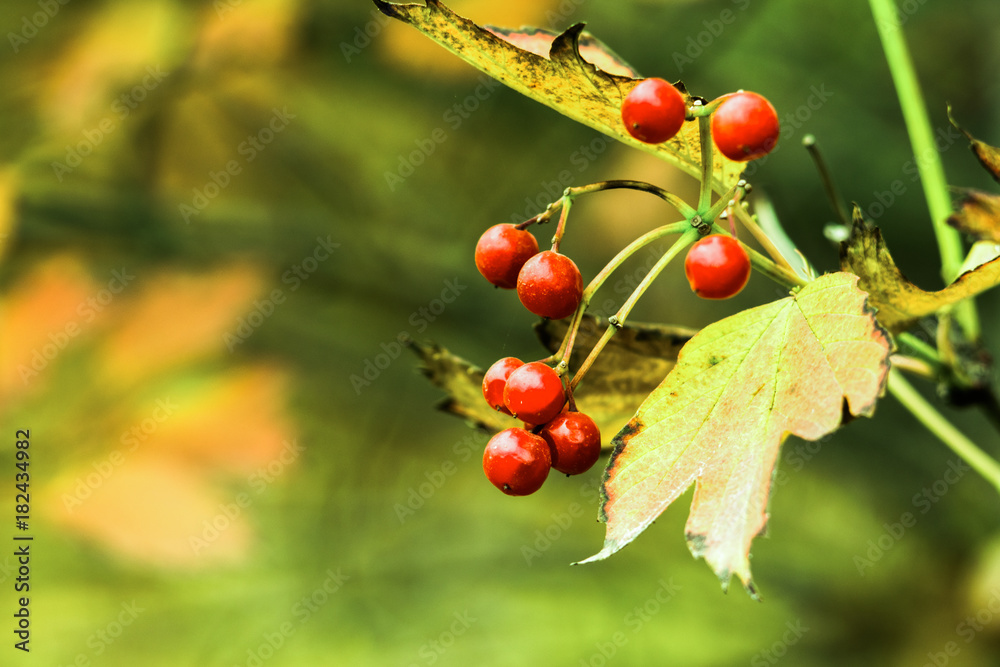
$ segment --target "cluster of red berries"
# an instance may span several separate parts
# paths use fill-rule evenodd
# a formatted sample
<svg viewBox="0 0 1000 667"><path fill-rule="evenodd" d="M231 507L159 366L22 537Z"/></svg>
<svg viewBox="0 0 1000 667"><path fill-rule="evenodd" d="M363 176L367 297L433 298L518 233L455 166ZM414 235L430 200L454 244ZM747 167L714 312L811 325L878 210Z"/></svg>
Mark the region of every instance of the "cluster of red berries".
<svg viewBox="0 0 1000 667"><path fill-rule="evenodd" d="M506 494L518 496L532 494L542 486L551 468L571 476L589 470L601 455L600 431L588 415L566 408L573 405L558 373L542 361L526 363L509 356L494 363L485 375L482 386L484 398L492 408L522 420L524 427L508 428L496 434L486 446L482 465L489 480ZM566 318L578 310L583 296L582 276L574 261L554 249L540 252L536 238L524 228L536 220L521 224L497 224L485 231L476 245L475 262L480 273L495 287L515 289L522 304L535 315L552 319ZM710 128L715 146L731 160L746 161L766 155L774 146L780 129L775 109L759 94L740 91L714 101ZM747 284L752 266L743 246L732 236L714 235L699 240L690 249L685 260L685 272L694 293L706 299L723 299L735 295ZM621 111L624 124L632 136L648 144L667 141L679 132L688 115L684 98L676 88L664 80L653 78L639 82L625 98Z"/></svg>
<svg viewBox="0 0 1000 667"><path fill-rule="evenodd" d="M591 418L584 413L564 410L567 401L561 378L552 368L541 362L525 363L513 357L506 357L494 363L486 373L483 382L483 394L490 407L525 421L525 427L508 428L496 434L487 444L483 459L484 472L492 484L508 495L519 496L532 494L542 486L551 468L571 476L589 470L599 458L601 449L599 429Z"/></svg>
<svg viewBox="0 0 1000 667"><path fill-rule="evenodd" d="M539 252L538 243L532 234L518 225L504 223L491 226L480 238L475 249L475 263L481 274L493 285L507 289L516 289L520 302L531 312L539 316L554 319L561 319L574 313L582 300L583 288L581 273L572 259L553 250Z"/></svg>
<svg viewBox="0 0 1000 667"><path fill-rule="evenodd" d="M714 144L722 154L734 161L750 161L764 156L772 150L778 139L780 128L777 112L767 99L754 92L741 91L723 96L712 114L711 131ZM648 77L635 86L626 97L621 108L622 119L627 130L633 137L646 143L663 143L678 133L686 118L687 111L683 95L666 80Z"/></svg>

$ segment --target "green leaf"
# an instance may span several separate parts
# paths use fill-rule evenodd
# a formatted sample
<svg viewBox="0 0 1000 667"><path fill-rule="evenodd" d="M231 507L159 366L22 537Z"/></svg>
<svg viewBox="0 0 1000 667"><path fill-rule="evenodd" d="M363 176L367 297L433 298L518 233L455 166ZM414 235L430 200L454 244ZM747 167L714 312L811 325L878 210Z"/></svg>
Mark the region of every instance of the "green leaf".
<svg viewBox="0 0 1000 667"><path fill-rule="evenodd" d="M642 405L633 419L615 438L615 449L605 474L601 519L608 524L603 550L583 563L606 558L632 541L693 484L697 485L686 528L687 545L695 557L704 557L726 587L733 573L755 597L749 564L750 543L767 526L766 504L781 442L790 434L814 441L839 428L846 413L869 416L884 389L889 368L890 338L875 320L855 276L843 272L821 276L790 297L738 313L704 328L684 346L674 369Z"/></svg>
<svg viewBox="0 0 1000 667"><path fill-rule="evenodd" d="M841 268L860 277L859 287L869 293L870 304L877 310L877 320L893 334L906 330L920 319L1000 284L1000 258L994 259L960 275L950 286L935 292L927 292L910 282L897 267L887 248L879 229L863 220L859 208L855 206L850 238L840 245Z"/></svg>
<svg viewBox="0 0 1000 667"><path fill-rule="evenodd" d="M574 25L553 39L547 57L521 48L500 36L497 29L487 29L457 15L437 0L426 0L425 4L397 4L373 0L376 6L385 14L409 24L465 61L513 89L544 104L569 117L633 147L652 153L696 177L700 175L701 152L697 121L686 121L677 136L665 143L652 145L637 141L628 134L620 118L620 107L624 98L640 79L608 72L586 60L580 51L580 42L595 39L583 34L584 24ZM745 164L729 160L716 152L713 167L713 188L718 192L726 192L737 182ZM677 81L676 85L689 102L691 97L682 83Z"/></svg>

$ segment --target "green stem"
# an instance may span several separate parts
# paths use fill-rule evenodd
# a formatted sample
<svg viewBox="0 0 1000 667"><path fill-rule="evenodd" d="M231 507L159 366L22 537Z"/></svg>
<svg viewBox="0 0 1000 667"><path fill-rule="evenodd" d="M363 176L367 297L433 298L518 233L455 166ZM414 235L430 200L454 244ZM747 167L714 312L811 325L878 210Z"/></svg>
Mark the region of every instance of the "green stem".
<svg viewBox="0 0 1000 667"><path fill-rule="evenodd" d="M573 201L573 197L566 193L561 200L562 204L561 207L560 216L555 233L551 241L551 251L558 252L562 238L565 232L565 228L572 205Z"/></svg>
<svg viewBox="0 0 1000 667"><path fill-rule="evenodd" d="M751 267L781 285L790 289L800 288L806 285L808 281L793 271L771 260L746 244L741 242L741 244L749 255L751 262ZM712 232L723 234L727 231L715 223Z"/></svg>
<svg viewBox="0 0 1000 667"><path fill-rule="evenodd" d="M696 211L679 197L660 187L646 182L630 180L609 180L583 186L567 188L565 196L572 198L584 194L616 189L628 189L651 193L671 205L684 217L689 219L695 215Z"/></svg>
<svg viewBox="0 0 1000 667"><path fill-rule="evenodd" d="M782 255L780 251L747 211L741 205L733 208L735 214L741 223L767 252L776 263L791 273L795 273L794 269L787 258Z"/></svg>
<svg viewBox="0 0 1000 667"><path fill-rule="evenodd" d="M714 161L713 142L711 135L711 115L698 117L701 155L701 176L699 192L698 211L703 212L709 209L711 202L713 166Z"/></svg>
<svg viewBox="0 0 1000 667"><path fill-rule="evenodd" d="M851 224L851 217L842 198L838 192L828 168L817 145L814 135L808 134L803 139L803 145L809 153L819 173L821 181L830 204L836 214L841 225L849 228Z"/></svg>
<svg viewBox="0 0 1000 667"><path fill-rule="evenodd" d="M869 0L886 58L896 90L922 182L928 209L939 248L942 266L941 275L948 285L958 277L965 255L959 232L947 225L946 221L952 211L952 204L942 163L914 67L897 16L897 10L894 0ZM956 314L966 334L973 340L979 339L980 330L978 318L973 301L970 299L957 310Z"/></svg>
<svg viewBox="0 0 1000 667"><path fill-rule="evenodd" d="M728 208L737 206L740 202L743 196L750 191L750 186L745 180L740 179L733 188L717 200L715 204L705 209L699 208L700 214L703 220L708 223L713 223Z"/></svg>
<svg viewBox="0 0 1000 667"><path fill-rule="evenodd" d="M890 370L888 385L889 392L898 400L929 430L954 452L964 460L1000 492L1000 464L980 449L976 444L963 434L931 405L902 375L899 371Z"/></svg>
<svg viewBox="0 0 1000 667"><path fill-rule="evenodd" d="M617 312L610 320L612 323L581 365L569 386L573 390L583 378L607 343L614 334L624 323L632 309L641 297L670 261L688 246L695 242L700 236L698 230L689 226L683 234L656 263Z"/></svg>
<svg viewBox="0 0 1000 667"><path fill-rule="evenodd" d="M681 221L659 227L637 238L624 248L595 276L584 290L580 304L572 320L569 328L558 351L551 359L560 361L560 370L564 373L573 349L577 332L582 321L583 314L593 297L610 275L638 250L668 235L681 233L691 228L687 221Z"/></svg>
<svg viewBox="0 0 1000 667"><path fill-rule="evenodd" d="M900 344L908 348L917 356L930 364L936 368L940 369L942 362L939 354L936 348L914 335L907 332L902 332L897 335L897 339Z"/></svg>

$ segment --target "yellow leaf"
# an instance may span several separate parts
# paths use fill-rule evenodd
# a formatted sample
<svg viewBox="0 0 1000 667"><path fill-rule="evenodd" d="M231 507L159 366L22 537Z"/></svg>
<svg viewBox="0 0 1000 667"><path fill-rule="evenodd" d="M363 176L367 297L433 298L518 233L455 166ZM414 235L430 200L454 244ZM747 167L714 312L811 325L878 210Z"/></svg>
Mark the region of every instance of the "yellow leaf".
<svg viewBox="0 0 1000 667"><path fill-rule="evenodd" d="M935 292L927 292L910 282L897 267L885 244L879 229L865 222L861 217L860 211L856 206L850 238L840 245L841 268L860 277L859 286L869 294L870 305L876 309L878 321L892 333L904 331L923 317L936 313L942 309L1000 284L1000 258L995 259L961 275L950 286Z"/></svg>
<svg viewBox="0 0 1000 667"><path fill-rule="evenodd" d="M584 25L578 23L554 39L547 58L522 49L453 12L438 0L425 0L425 4L397 4L373 0L383 13L407 23L460 58L513 89L554 109L572 119L589 126L628 145L654 154L695 177L700 175L701 154L698 121L686 121L678 134L667 142L653 145L641 142L630 136L621 120L620 108L624 98L640 80L607 72L584 59L579 48ZM737 181L745 165L716 154L713 165L713 188L719 192L728 191ZM677 86L689 104L692 98L679 81Z"/></svg>

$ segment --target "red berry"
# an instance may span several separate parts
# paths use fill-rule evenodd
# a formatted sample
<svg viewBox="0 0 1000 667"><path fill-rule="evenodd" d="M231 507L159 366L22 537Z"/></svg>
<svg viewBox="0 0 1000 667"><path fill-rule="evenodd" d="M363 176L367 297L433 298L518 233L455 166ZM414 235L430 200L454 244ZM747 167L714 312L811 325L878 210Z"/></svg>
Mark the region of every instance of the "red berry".
<svg viewBox="0 0 1000 667"><path fill-rule="evenodd" d="M675 136L684 123L686 111L684 98L676 88L665 80L657 78L647 78L639 83L628 93L621 107L622 119L629 134L640 141L653 144L661 143Z"/></svg>
<svg viewBox="0 0 1000 667"><path fill-rule="evenodd" d="M522 361L513 357L505 357L494 363L485 374L482 387L484 397L489 405L493 408L509 415L511 414L504 402L504 390L508 377L512 371L523 365Z"/></svg>
<svg viewBox="0 0 1000 667"><path fill-rule="evenodd" d="M504 391L504 399L506 407L516 418L533 425L545 424L559 414L565 402L565 394L561 379L552 368L541 362L530 362L513 370L508 377Z"/></svg>
<svg viewBox="0 0 1000 667"><path fill-rule="evenodd" d="M725 96L724 100L712 115L711 131L714 142L719 151L732 160L739 161L749 161L762 157L770 152L777 142L780 131L780 125L776 111L767 99L757 93L749 92L738 92Z"/></svg>
<svg viewBox="0 0 1000 667"><path fill-rule="evenodd" d="M748 281L751 269L750 260L746 251L737 240L730 236L714 235L699 240L691 247L685 260L685 272L692 289L698 296L708 299L723 299L731 297L741 291Z"/></svg>
<svg viewBox="0 0 1000 667"><path fill-rule="evenodd" d="M579 305L582 297L583 285L581 274L575 263L565 255L550 250L541 252L530 258L522 267L517 280L517 294L522 304L531 312L542 317L553 319L560 319L573 314Z"/></svg>
<svg viewBox="0 0 1000 667"><path fill-rule="evenodd" d="M558 415L544 426L540 434L551 447L552 466L555 470L570 475L580 474L590 469L599 458L601 450L601 438L599 429L590 417L581 412L566 412Z"/></svg>
<svg viewBox="0 0 1000 667"><path fill-rule="evenodd" d="M528 259L538 252L537 240L529 231L517 229L512 223L502 223L491 227L484 232L477 243L475 254L475 263L481 274L492 284L505 289L515 288L520 269Z"/></svg>
<svg viewBox="0 0 1000 667"><path fill-rule="evenodd" d="M550 447L544 439L521 428L514 427L503 430L492 437L485 449L483 459L483 469L490 482L507 495L518 496L528 495L538 490L547 478L551 463Z"/></svg>

